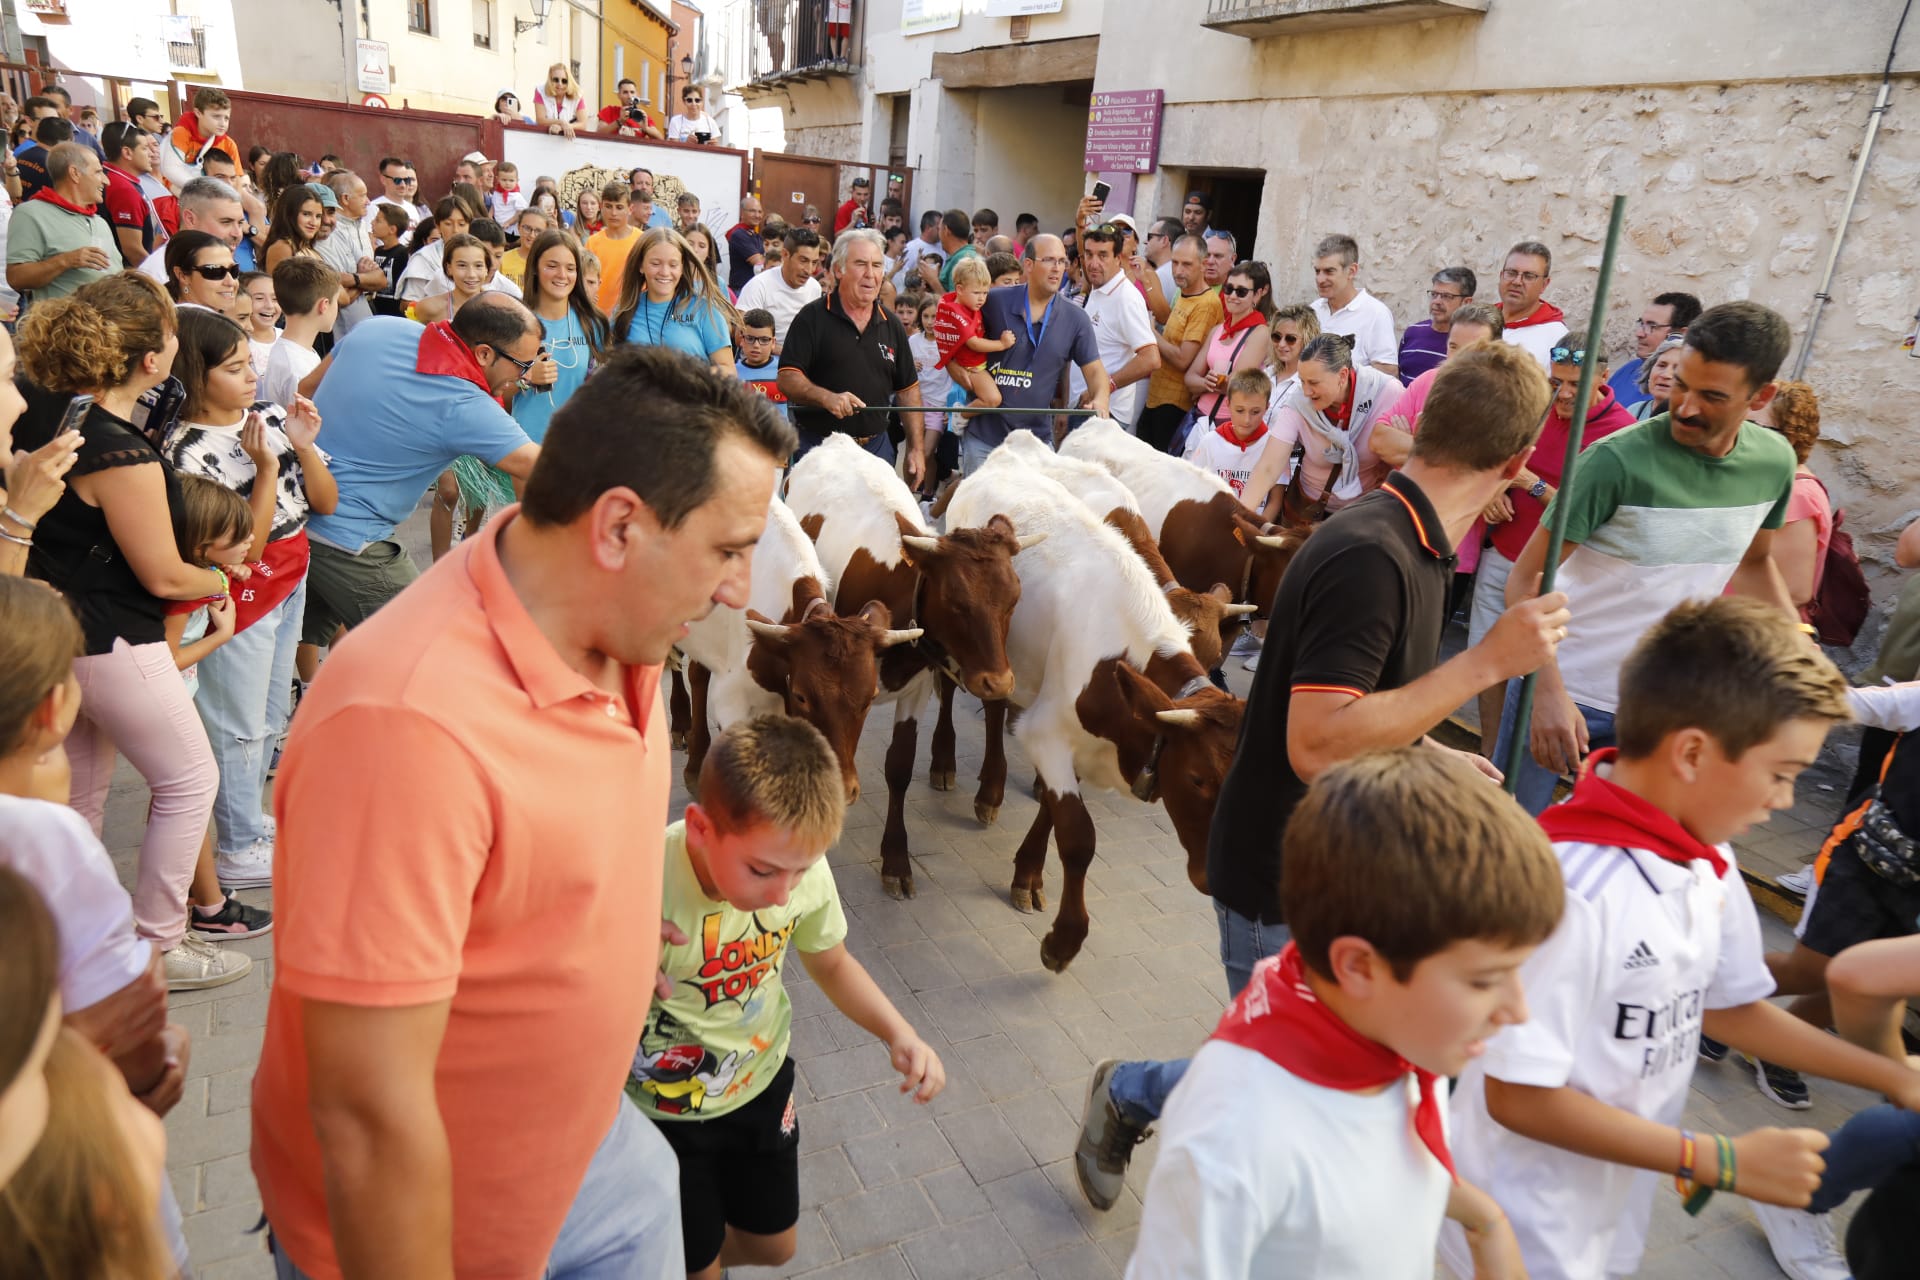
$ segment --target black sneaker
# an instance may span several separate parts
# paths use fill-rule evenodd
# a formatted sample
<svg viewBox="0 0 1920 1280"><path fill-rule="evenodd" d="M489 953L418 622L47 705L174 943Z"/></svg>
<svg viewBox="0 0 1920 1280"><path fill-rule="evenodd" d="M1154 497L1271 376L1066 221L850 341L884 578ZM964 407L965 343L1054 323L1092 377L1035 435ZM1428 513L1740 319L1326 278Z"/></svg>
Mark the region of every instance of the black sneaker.
<svg viewBox="0 0 1920 1280"><path fill-rule="evenodd" d="M1117 1202L1123 1189L1126 1171L1135 1147L1152 1132L1127 1120L1111 1100L1108 1085L1118 1061L1110 1058L1096 1065L1092 1076L1075 1155L1075 1169L1079 1185L1093 1208L1105 1212Z"/></svg>
<svg viewBox="0 0 1920 1280"><path fill-rule="evenodd" d="M272 916L269 911L244 904L235 896L228 894L218 913L208 916L196 907L191 910L191 927L206 936L209 941L218 942L233 941L265 934L272 929Z"/></svg>
<svg viewBox="0 0 1920 1280"><path fill-rule="evenodd" d="M1698 1051L1701 1059L1711 1063L1718 1063L1726 1059L1729 1052L1729 1045L1702 1035L1700 1038Z"/></svg>
<svg viewBox="0 0 1920 1280"><path fill-rule="evenodd" d="M1748 1058L1754 1069L1759 1090L1771 1100L1787 1109L1800 1110L1810 1109L1811 1104L1808 1089L1799 1073L1761 1060Z"/></svg>

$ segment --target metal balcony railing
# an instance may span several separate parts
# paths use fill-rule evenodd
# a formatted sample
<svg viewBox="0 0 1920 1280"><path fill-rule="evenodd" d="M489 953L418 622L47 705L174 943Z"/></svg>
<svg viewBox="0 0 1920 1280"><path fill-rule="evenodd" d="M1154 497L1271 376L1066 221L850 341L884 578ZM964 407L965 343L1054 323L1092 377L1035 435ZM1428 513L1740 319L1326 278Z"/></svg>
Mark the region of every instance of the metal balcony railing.
<svg viewBox="0 0 1920 1280"><path fill-rule="evenodd" d="M850 74L861 61L864 30L864 11L871 0L853 0L850 29L845 35L829 34L828 22L837 7L831 0L753 0L743 7L751 12L752 29L745 33L745 80L753 82L820 75Z"/></svg>
<svg viewBox="0 0 1920 1280"><path fill-rule="evenodd" d="M1256 39L1277 35L1290 35L1464 15L1483 15L1491 0L1209 0L1204 26Z"/></svg>

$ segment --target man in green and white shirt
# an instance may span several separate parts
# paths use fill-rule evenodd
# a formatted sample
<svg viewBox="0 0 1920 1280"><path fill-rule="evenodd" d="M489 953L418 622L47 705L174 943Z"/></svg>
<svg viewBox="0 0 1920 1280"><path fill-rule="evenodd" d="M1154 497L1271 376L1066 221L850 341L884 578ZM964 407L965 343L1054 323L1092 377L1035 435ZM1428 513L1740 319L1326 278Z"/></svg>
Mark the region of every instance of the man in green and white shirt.
<svg viewBox="0 0 1920 1280"><path fill-rule="evenodd" d="M1590 749L1611 745L1619 666L1642 633L1681 601L1731 592L1761 598L1798 617L1771 552L1772 532L1783 524L1797 459L1782 436L1746 420L1774 395L1773 379L1790 346L1790 329L1782 316L1758 304L1740 301L1711 308L1689 327L1668 413L1608 436L1582 453L1572 484L1558 493L1514 566L1506 591L1509 605L1535 595L1555 505L1569 504L1557 589L1567 593L1572 619L1556 657L1539 670L1529 741L1515 795L1535 815L1548 806L1556 776L1574 770ZM1510 686L1494 761L1504 766L1517 715L1518 682Z"/></svg>

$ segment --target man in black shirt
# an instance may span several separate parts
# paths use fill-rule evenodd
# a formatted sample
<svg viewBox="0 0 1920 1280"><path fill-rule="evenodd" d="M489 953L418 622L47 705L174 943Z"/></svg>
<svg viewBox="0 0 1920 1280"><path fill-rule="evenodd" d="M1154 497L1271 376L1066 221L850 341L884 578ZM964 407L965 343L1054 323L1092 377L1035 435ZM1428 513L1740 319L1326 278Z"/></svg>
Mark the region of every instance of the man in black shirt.
<svg viewBox="0 0 1920 1280"><path fill-rule="evenodd" d="M1551 395L1537 363L1520 349L1492 342L1465 349L1447 362L1431 387L1409 462L1382 485L1329 517L1291 562L1281 582L1235 756L1215 808L1208 849L1208 882L1221 918L1221 953L1231 995L1239 995L1258 961L1283 949L1289 939L1279 898L1282 842L1288 820L1314 777L1333 764L1375 749L1410 745L1480 691L1540 667L1566 632L1565 596L1557 592L1508 610L1479 644L1441 665L1438 654L1455 562L1453 546L1530 457ZM1108 1063L1095 1069L1075 1163L1081 1186L1097 1209L1108 1208L1118 1196L1131 1150L1161 1107L1186 1063ZM1463 753L1493 780L1498 772L1478 755Z"/></svg>
<svg viewBox="0 0 1920 1280"><path fill-rule="evenodd" d="M872 453L892 463L895 451L887 433L888 414L861 412L868 406L921 404L916 370L903 323L877 301L885 270L885 241L876 230L859 229L840 233L833 245L834 290L800 309L789 328L781 354L778 385L788 402L800 442L795 461L835 431L847 432ZM908 483L918 489L924 468L921 414L902 414L909 449L906 461Z"/></svg>

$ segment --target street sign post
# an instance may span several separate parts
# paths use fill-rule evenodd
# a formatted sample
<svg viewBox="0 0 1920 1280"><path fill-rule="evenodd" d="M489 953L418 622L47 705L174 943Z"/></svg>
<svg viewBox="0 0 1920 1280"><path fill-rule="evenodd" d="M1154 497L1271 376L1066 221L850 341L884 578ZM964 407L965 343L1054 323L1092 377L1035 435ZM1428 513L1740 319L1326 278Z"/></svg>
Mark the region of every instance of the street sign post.
<svg viewBox="0 0 1920 1280"><path fill-rule="evenodd" d="M1164 101L1163 90L1094 93L1089 108L1084 167L1087 172L1127 173L1148 173L1156 168Z"/></svg>

